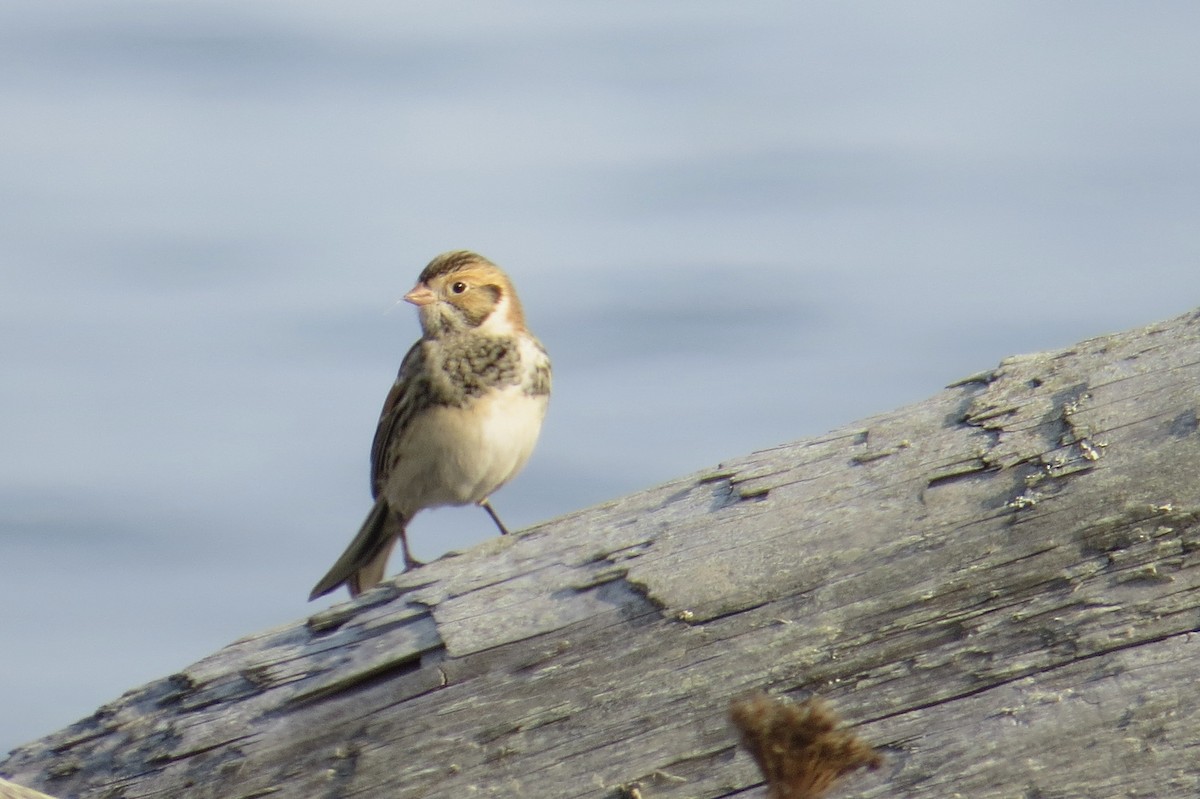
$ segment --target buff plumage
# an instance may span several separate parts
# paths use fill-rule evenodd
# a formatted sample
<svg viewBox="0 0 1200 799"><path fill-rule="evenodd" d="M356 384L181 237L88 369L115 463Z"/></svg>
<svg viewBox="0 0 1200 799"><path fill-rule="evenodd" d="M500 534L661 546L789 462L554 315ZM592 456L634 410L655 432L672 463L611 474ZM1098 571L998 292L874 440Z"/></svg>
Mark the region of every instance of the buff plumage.
<svg viewBox="0 0 1200 799"><path fill-rule="evenodd" d="M409 349L383 407L371 452L371 485L375 503L354 541L312 591L313 599L346 584L352 597L381 581L395 543L400 542L406 570L419 565L409 551L405 527L418 511L438 506L478 504L490 514L502 534L508 532L487 499L522 469L537 441L551 389L550 361L542 345L526 328L522 307L510 279L499 267L473 252L457 251L438 256L424 269L405 299L418 307L423 336Z"/></svg>

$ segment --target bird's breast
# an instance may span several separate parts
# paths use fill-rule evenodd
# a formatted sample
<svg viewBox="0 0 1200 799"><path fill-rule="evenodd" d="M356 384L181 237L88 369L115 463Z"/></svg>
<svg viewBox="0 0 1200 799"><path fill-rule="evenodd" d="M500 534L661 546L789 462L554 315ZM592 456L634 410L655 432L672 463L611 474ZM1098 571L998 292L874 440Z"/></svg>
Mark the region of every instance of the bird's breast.
<svg viewBox="0 0 1200 799"><path fill-rule="evenodd" d="M400 452L385 488L391 503L410 515L423 508L474 503L483 500L514 476L526 463L537 441L547 406L547 395L531 395L520 386L513 385L490 390L459 407L441 406L430 408L415 419L404 437Z"/></svg>

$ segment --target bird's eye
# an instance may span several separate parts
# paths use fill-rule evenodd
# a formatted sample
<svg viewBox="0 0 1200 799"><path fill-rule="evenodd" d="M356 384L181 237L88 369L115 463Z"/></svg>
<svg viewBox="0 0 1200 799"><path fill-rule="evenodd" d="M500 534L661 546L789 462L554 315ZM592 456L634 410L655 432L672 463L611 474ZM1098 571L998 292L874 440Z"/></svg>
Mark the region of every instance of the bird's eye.
<svg viewBox="0 0 1200 799"><path fill-rule="evenodd" d="M467 288L467 283L460 281L453 283L451 288L453 293L457 294L461 294L465 292Z"/></svg>

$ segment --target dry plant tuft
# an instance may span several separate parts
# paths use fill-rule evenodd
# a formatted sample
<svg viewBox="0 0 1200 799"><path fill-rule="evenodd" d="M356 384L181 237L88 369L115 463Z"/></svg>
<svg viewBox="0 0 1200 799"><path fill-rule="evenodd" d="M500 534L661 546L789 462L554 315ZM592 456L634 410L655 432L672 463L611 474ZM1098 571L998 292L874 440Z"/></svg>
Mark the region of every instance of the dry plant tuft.
<svg viewBox="0 0 1200 799"><path fill-rule="evenodd" d="M862 768L877 769L884 763L882 756L853 733L842 726L841 720L824 701L813 698L798 704L759 693L731 702L730 718L740 732L743 744L755 759L767 782L769 799L820 799L843 777Z"/></svg>

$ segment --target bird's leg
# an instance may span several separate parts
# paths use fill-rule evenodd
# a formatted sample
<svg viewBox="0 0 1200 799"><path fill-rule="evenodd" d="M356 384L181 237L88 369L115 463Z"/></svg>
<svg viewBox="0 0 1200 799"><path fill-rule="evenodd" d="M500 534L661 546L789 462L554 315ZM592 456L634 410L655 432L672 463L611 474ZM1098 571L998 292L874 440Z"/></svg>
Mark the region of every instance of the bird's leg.
<svg viewBox="0 0 1200 799"><path fill-rule="evenodd" d="M502 536L503 535L508 535L509 531L500 519L496 512L491 505L489 499L485 498L478 503L490 516L497 526Z"/></svg>
<svg viewBox="0 0 1200 799"><path fill-rule="evenodd" d="M425 565L424 563L414 558L410 551L407 539L406 530L402 525L399 536L405 568L405 571Z"/></svg>

